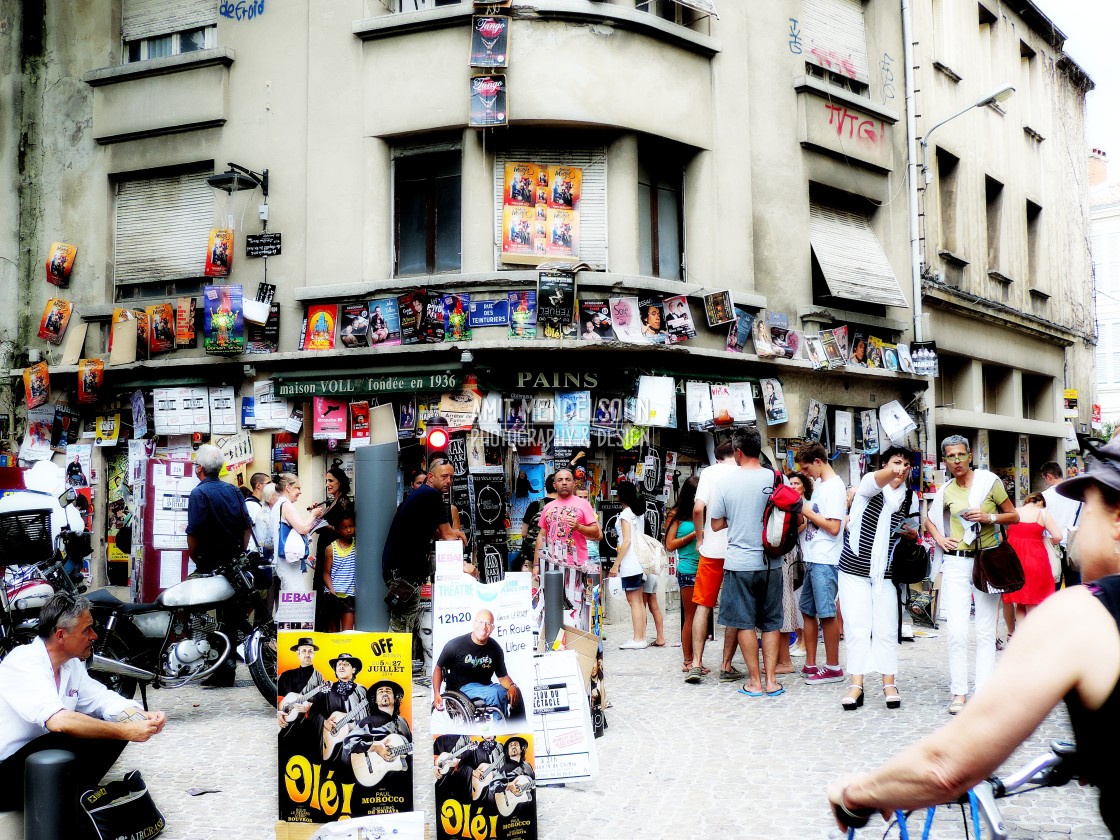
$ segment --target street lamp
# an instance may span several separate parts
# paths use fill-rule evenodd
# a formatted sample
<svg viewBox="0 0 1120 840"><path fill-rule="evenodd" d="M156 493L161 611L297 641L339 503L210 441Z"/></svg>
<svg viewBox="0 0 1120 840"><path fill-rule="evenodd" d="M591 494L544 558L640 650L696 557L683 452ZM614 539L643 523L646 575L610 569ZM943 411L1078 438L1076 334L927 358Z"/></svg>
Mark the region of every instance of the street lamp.
<svg viewBox="0 0 1120 840"><path fill-rule="evenodd" d="M927 154L929 141L934 132L940 127L975 108L990 106L1005 101L1015 93L1015 87L1010 84L1004 84L986 96L933 126L922 139L920 144L922 149L922 167L926 186L931 182L932 174L927 163Z"/></svg>
<svg viewBox="0 0 1120 840"><path fill-rule="evenodd" d="M267 168L259 173L229 161L227 172L213 175L207 179L207 184L214 188L225 191L230 194L235 191L250 190L260 188L266 200L268 196L268 185L269 173Z"/></svg>

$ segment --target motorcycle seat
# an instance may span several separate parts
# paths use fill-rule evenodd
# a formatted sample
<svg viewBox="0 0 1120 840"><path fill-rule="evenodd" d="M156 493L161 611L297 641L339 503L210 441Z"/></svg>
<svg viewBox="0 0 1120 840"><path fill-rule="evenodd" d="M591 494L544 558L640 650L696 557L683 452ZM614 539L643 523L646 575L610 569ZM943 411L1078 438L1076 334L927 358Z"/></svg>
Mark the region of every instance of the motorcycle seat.
<svg viewBox="0 0 1120 840"><path fill-rule="evenodd" d="M107 607L124 614L136 614L163 610L162 606L157 603L141 603L135 604L122 601L106 589L99 589L86 596L93 605Z"/></svg>

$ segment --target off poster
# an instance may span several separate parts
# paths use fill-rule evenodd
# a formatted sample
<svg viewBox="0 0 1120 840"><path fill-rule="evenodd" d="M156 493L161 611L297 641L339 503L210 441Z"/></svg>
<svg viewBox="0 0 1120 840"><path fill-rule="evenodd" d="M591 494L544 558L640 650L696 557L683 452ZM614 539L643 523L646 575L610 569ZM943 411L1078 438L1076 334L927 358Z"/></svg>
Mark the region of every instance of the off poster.
<svg viewBox="0 0 1120 840"><path fill-rule="evenodd" d="M531 840L537 836L536 778L533 730L533 624L529 573L511 573L498 583L482 584L463 574L443 575L438 570L433 589L434 668L432 693L437 698L431 721L437 840L467 836L495 840L514 838Z"/></svg>
<svg viewBox="0 0 1120 840"><path fill-rule="evenodd" d="M411 685L411 637L407 634L352 632L334 634L283 630L278 635L278 714L279 818L290 822L319 823L377 814L403 812L413 810L413 732Z"/></svg>

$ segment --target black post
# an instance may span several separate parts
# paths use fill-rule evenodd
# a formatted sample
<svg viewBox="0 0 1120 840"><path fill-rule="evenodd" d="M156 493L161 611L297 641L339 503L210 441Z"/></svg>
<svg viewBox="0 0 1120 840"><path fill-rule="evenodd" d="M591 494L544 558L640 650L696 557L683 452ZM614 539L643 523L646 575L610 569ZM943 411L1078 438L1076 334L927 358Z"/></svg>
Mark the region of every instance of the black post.
<svg viewBox="0 0 1120 840"><path fill-rule="evenodd" d="M38 752L28 757L25 763L24 804L24 840L56 840L74 835L76 831L77 792L75 788L74 771L75 756L71 752L57 749Z"/></svg>
<svg viewBox="0 0 1120 840"><path fill-rule="evenodd" d="M543 576L544 598L544 618L545 650L550 649L563 625L564 599L564 581L563 572L559 570L550 570L545 572Z"/></svg>

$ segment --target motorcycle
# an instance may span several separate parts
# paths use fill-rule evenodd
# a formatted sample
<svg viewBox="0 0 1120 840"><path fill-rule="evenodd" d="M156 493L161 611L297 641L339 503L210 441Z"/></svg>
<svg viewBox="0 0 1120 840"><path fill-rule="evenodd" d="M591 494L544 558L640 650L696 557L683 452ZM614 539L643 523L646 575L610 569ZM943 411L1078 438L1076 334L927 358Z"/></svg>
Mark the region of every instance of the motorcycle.
<svg viewBox="0 0 1120 840"><path fill-rule="evenodd" d="M154 602L135 604L122 602L106 590L97 590L88 596L98 638L89 665L91 675L124 697L133 697L138 686L147 709L147 687L174 688L206 679L241 648L253 682L271 706L276 704L276 629L257 586L258 576L268 567L254 551L236 558L218 568L213 574L190 578L163 591ZM219 628L218 613L234 638Z"/></svg>

